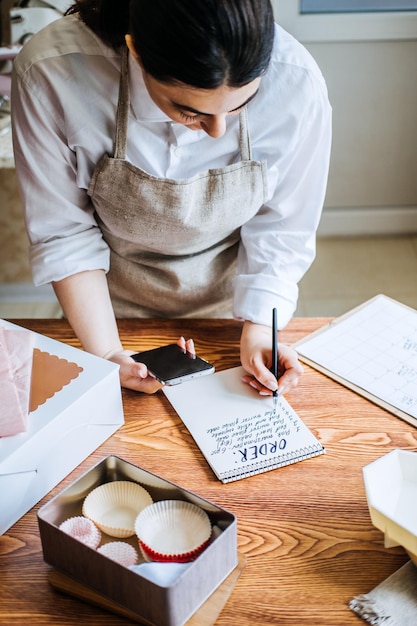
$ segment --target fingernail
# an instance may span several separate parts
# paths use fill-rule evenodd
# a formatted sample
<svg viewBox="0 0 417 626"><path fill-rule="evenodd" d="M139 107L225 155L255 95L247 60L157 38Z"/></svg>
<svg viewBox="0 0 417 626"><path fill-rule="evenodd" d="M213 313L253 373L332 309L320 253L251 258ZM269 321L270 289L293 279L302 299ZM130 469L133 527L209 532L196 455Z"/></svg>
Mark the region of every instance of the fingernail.
<svg viewBox="0 0 417 626"><path fill-rule="evenodd" d="M269 381L266 386L266 387L272 391L276 391L278 387L276 381Z"/></svg>
<svg viewBox="0 0 417 626"><path fill-rule="evenodd" d="M192 358L196 358L195 349L194 341L191 339L189 339L189 343L188 352L194 357Z"/></svg>

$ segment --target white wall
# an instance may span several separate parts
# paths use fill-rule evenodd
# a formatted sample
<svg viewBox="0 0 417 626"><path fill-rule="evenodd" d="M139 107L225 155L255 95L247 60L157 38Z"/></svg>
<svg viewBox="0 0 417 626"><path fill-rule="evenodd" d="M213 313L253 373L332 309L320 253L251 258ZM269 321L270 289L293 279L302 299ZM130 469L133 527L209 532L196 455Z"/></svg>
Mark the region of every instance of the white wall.
<svg viewBox="0 0 417 626"><path fill-rule="evenodd" d="M333 110L333 145L328 187L321 230L325 234L350 234L417 232L417 14L403 22L404 27L402 33L398 16L393 16L390 31L390 15L385 15L380 40L377 31L365 32L360 15L338 16L333 30L330 23L324 30L316 27L320 22L312 23L310 34L307 23L294 19L294 9L288 10L290 2L293 8L297 0L275 0L277 21L301 40L317 61L326 79ZM354 19L359 20L356 31ZM346 30L342 27L346 18Z"/></svg>

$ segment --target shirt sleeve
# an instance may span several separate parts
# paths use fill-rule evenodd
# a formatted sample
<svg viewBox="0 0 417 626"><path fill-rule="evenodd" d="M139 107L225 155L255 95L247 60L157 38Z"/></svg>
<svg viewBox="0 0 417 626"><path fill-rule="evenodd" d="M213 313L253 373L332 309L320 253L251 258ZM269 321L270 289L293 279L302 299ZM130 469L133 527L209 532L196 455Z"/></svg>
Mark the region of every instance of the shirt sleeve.
<svg viewBox="0 0 417 626"><path fill-rule="evenodd" d="M39 285L59 280L82 271L100 269L109 270L109 250L95 221L93 208L85 189L80 187L77 180L77 152L71 149L65 133L65 119L62 102L50 94L43 99L38 95L42 93L42 75L36 85L36 93L32 87L36 82L33 78L29 81L19 65L19 56L15 62L12 83L12 109L14 156L24 210L27 231L30 243L30 258L34 283ZM69 101L68 106L77 104Z"/></svg>
<svg viewBox="0 0 417 626"><path fill-rule="evenodd" d="M295 312L298 296L298 283L315 258L315 237L323 206L327 182L331 141L331 111L324 80L317 79L310 84L307 104L294 110L285 132L278 132L277 152L282 151L282 155L269 161L268 179L270 184L269 199L255 216L242 227L233 311L235 318L270 326L272 308L277 306L279 328L285 327Z"/></svg>

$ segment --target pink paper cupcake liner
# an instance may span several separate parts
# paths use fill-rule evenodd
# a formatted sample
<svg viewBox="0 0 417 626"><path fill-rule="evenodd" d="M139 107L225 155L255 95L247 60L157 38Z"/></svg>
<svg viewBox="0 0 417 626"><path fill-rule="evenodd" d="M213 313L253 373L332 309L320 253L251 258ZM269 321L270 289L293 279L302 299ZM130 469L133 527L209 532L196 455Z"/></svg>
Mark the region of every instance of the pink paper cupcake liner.
<svg viewBox="0 0 417 626"><path fill-rule="evenodd" d="M129 567L136 564L138 561L138 553L134 547L126 542L118 541L114 541L102 545L97 551L101 554L124 566Z"/></svg>
<svg viewBox="0 0 417 626"><path fill-rule="evenodd" d="M101 539L101 532L92 521L85 517L81 516L74 516L61 523L59 529L67 534L80 541L91 548L96 549L100 543Z"/></svg>

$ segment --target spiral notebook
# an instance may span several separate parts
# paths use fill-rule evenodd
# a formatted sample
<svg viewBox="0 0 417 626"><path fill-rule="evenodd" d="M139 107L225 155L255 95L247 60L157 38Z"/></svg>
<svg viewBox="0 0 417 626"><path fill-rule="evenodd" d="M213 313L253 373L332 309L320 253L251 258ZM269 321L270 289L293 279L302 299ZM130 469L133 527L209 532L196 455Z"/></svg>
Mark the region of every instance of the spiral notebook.
<svg viewBox="0 0 417 626"><path fill-rule="evenodd" d="M218 479L226 483L295 463L324 453L325 449L285 399L280 396L275 410L272 397L262 397L253 389L240 380L245 371L240 366L203 377L175 386L165 387L163 391L194 439Z"/></svg>

